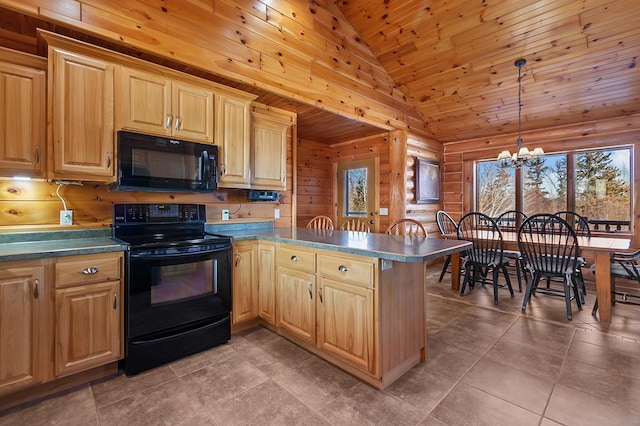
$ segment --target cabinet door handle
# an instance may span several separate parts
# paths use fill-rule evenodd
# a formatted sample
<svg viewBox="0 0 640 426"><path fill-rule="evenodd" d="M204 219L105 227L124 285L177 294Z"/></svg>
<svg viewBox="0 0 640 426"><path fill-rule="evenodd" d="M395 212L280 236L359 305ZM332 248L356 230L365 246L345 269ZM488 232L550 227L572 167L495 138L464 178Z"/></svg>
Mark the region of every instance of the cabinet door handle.
<svg viewBox="0 0 640 426"><path fill-rule="evenodd" d="M108 152L107 155L107 168L110 168L111 166L111 152Z"/></svg>
<svg viewBox="0 0 640 426"><path fill-rule="evenodd" d="M39 145L36 145L35 148L34 157L34 161L37 165L38 164L40 160L39 155Z"/></svg>
<svg viewBox="0 0 640 426"><path fill-rule="evenodd" d="M172 119L172 115L171 114L167 114L166 121L166 128L169 129L171 128Z"/></svg>
<svg viewBox="0 0 640 426"><path fill-rule="evenodd" d="M313 283L309 283L308 286L308 290L311 301L313 299L312 284Z"/></svg>
<svg viewBox="0 0 640 426"><path fill-rule="evenodd" d="M113 306L113 310L116 310L117 308L117 292L114 292Z"/></svg>
<svg viewBox="0 0 640 426"><path fill-rule="evenodd" d="M318 290L318 294L320 303L323 303L322 290L320 287Z"/></svg>
<svg viewBox="0 0 640 426"><path fill-rule="evenodd" d="M235 264L236 268L238 265L240 260L240 256L238 255L236 255Z"/></svg>
<svg viewBox="0 0 640 426"><path fill-rule="evenodd" d="M285 184L286 184L286 174L287 173L283 172L282 177L282 183Z"/></svg>
<svg viewBox="0 0 640 426"><path fill-rule="evenodd" d="M291 261L296 262L299 260L297 256L296 255L292 255L291 257Z"/></svg>
<svg viewBox="0 0 640 426"><path fill-rule="evenodd" d="M83 270L82 269L82 274L87 275L93 275L99 272L99 269L95 267L88 267Z"/></svg>
<svg viewBox="0 0 640 426"><path fill-rule="evenodd" d="M39 297L39 281L36 277L36 279L34 279L34 299L38 299Z"/></svg>
<svg viewBox="0 0 640 426"><path fill-rule="evenodd" d="M181 121L182 121L180 116L177 116L175 122L175 129L176 131L180 130L181 125Z"/></svg>
<svg viewBox="0 0 640 426"><path fill-rule="evenodd" d="M220 172L221 176L227 175L226 174L226 168L224 164L221 164L220 168Z"/></svg>
<svg viewBox="0 0 640 426"><path fill-rule="evenodd" d="M348 268L344 265L340 265L338 268L339 271L342 272L348 272Z"/></svg>

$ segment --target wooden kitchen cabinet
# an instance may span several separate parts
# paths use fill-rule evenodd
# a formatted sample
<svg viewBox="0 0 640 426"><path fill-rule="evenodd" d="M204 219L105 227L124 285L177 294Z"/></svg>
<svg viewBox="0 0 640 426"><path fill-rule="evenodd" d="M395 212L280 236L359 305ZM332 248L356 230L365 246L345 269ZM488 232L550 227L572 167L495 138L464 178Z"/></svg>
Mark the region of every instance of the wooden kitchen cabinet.
<svg viewBox="0 0 640 426"><path fill-rule="evenodd" d="M230 188L250 188L249 162L250 156L250 105L253 97L241 97L219 92L216 96L216 109L215 113L216 133L215 141L219 148L219 186Z"/></svg>
<svg viewBox="0 0 640 426"><path fill-rule="evenodd" d="M316 276L315 253L295 246L281 246L277 248L276 258L277 270L277 305L276 324L279 329L299 340L315 345L316 337Z"/></svg>
<svg viewBox="0 0 640 426"><path fill-rule="evenodd" d="M116 107L116 120L119 128L213 144L214 138L214 94L213 90L166 77L160 74L153 73L121 66L116 69L116 96L119 101Z"/></svg>
<svg viewBox="0 0 640 426"><path fill-rule="evenodd" d="M275 244L268 242L260 242L258 245L258 290L259 294L258 301L258 313L260 318L267 323L274 325L276 324L276 275Z"/></svg>
<svg viewBox="0 0 640 426"><path fill-rule="evenodd" d="M376 374L376 353L374 344L375 270L376 260L371 258L348 256L332 256L325 254L318 254L319 284L317 306L317 321L318 327L317 346L322 350L368 373Z"/></svg>
<svg viewBox="0 0 640 426"><path fill-rule="evenodd" d="M233 291L232 324L236 325L240 323L258 318L258 243L255 241L241 241L233 244L233 257L234 261L233 280Z"/></svg>
<svg viewBox="0 0 640 426"><path fill-rule="evenodd" d="M292 126L292 115L279 114L273 110L257 108L254 104L251 117L252 134L251 145L251 187L256 189L273 190L285 190L287 186L286 178L287 174L287 149L289 136Z"/></svg>
<svg viewBox="0 0 640 426"><path fill-rule="evenodd" d="M44 177L44 171L46 144L46 111L46 79L47 61L42 58L0 47L0 126L3 130L0 134L0 176L10 177L17 175L38 178Z"/></svg>
<svg viewBox="0 0 640 426"><path fill-rule="evenodd" d="M55 309L56 321L55 354L56 376L60 377L121 359L123 355L123 307L122 288L123 255L119 253L103 253L59 258L55 265Z"/></svg>
<svg viewBox="0 0 640 426"><path fill-rule="evenodd" d="M47 279L45 263L39 260L29 261L3 262L0 271L0 396L50 380L53 373L51 358L52 337L53 331L50 314L51 286Z"/></svg>
<svg viewBox="0 0 640 426"><path fill-rule="evenodd" d="M49 178L105 182L111 182L115 179L114 168L115 144L114 137L114 65L104 60L54 47L49 45L49 104L52 117L52 165L49 169Z"/></svg>

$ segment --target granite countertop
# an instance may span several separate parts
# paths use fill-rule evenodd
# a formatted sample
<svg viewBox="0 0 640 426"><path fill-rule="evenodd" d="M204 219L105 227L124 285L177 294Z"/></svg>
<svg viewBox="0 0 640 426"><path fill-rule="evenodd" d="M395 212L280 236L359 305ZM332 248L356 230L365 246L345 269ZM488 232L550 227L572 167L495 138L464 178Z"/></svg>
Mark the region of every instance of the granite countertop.
<svg viewBox="0 0 640 426"><path fill-rule="evenodd" d="M36 232L24 232L0 234L0 261L34 259L58 256L64 256L126 250L127 245L112 239L110 229L90 229L88 230L50 231Z"/></svg>
<svg viewBox="0 0 640 426"><path fill-rule="evenodd" d="M216 228L213 232L232 237L232 241L238 241L254 239L284 243L340 252L374 257L403 262L421 262L461 251L472 244L465 241L433 238L394 236L385 234L334 230L330 231L301 228L258 228L254 229Z"/></svg>

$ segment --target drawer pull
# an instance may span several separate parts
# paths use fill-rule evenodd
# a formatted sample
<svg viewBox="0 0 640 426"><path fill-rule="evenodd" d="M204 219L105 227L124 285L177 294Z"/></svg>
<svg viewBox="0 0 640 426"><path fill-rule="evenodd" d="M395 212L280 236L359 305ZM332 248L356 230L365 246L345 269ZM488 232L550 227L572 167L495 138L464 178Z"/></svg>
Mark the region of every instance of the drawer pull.
<svg viewBox="0 0 640 426"><path fill-rule="evenodd" d="M308 285L308 290L311 301L313 298L312 285L310 282Z"/></svg>
<svg viewBox="0 0 640 426"><path fill-rule="evenodd" d="M118 309L117 308L117 292L114 292L113 309L114 310Z"/></svg>
<svg viewBox="0 0 640 426"><path fill-rule="evenodd" d="M318 288L318 294L320 303L323 303L322 290L321 288Z"/></svg>
<svg viewBox="0 0 640 426"><path fill-rule="evenodd" d="M292 255L291 257L291 261L296 262L298 261L298 257L296 255Z"/></svg>
<svg viewBox="0 0 640 426"><path fill-rule="evenodd" d="M38 299L39 297L39 281L36 277L36 279L34 279L34 299Z"/></svg>
<svg viewBox="0 0 640 426"><path fill-rule="evenodd" d="M99 269L95 267L88 267L83 270L82 269L82 274L87 275L93 275L98 273L99 271Z"/></svg>
<svg viewBox="0 0 640 426"><path fill-rule="evenodd" d="M171 124L173 120L172 121L172 116L171 114L167 114L166 121L165 125L166 129L170 129L171 128Z"/></svg>
<svg viewBox="0 0 640 426"><path fill-rule="evenodd" d="M348 272L348 268L344 265L340 265L338 268L339 271L342 272Z"/></svg>

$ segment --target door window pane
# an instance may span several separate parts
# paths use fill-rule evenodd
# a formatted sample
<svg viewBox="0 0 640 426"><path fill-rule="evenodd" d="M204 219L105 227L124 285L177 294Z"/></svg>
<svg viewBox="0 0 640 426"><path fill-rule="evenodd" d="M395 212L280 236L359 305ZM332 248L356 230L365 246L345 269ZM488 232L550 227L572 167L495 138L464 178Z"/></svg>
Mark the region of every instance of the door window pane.
<svg viewBox="0 0 640 426"><path fill-rule="evenodd" d="M523 168L524 196L524 202L523 209L525 214L529 216L538 213L552 213L560 211L567 210L567 154L560 154L558 155L547 155L534 161L531 165Z"/></svg>
<svg viewBox="0 0 640 426"><path fill-rule="evenodd" d="M365 216L367 213L367 168L357 168L353 169L345 170L345 189L346 201L345 203L346 209L345 216Z"/></svg>
<svg viewBox="0 0 640 426"><path fill-rule="evenodd" d="M515 170L508 168L500 168L497 161L486 161L477 164L477 205L479 211L489 216L494 218L506 211L515 209Z"/></svg>

